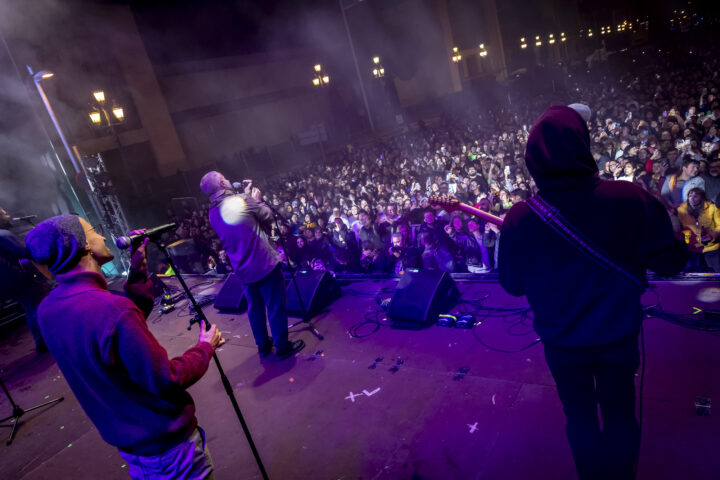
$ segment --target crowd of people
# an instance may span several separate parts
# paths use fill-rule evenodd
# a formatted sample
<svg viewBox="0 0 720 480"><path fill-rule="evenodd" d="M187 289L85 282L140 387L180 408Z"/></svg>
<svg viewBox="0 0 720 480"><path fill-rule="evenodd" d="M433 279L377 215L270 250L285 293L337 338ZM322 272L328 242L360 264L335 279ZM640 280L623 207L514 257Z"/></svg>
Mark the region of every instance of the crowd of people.
<svg viewBox="0 0 720 480"><path fill-rule="evenodd" d="M344 153L328 162L285 175L262 186L263 200L277 211L279 223L272 233L286 264L303 268L326 269L334 273L400 273L407 268L436 268L451 272L489 272L497 268L495 252L499 241L499 227L460 212L449 213L428 203L431 195L449 196L500 217L516 203L525 200L537 190L526 168L524 154L529 130L540 112L550 104L583 103L590 107L589 129L592 152L602 179L634 182L661 200L672 220L677 235L684 238L692 254L687 271L720 271L720 156L719 57L711 50L691 53L684 62L674 53L657 49L618 55L617 60L594 66L592 71L568 70L569 89L536 97L531 101L490 108L468 110L460 116L444 116L427 124L422 121L405 133L361 146L348 145ZM228 261L217 238L209 226L206 207L179 222L178 238L192 238L211 269L227 272ZM618 67L632 61L633 69Z"/></svg>

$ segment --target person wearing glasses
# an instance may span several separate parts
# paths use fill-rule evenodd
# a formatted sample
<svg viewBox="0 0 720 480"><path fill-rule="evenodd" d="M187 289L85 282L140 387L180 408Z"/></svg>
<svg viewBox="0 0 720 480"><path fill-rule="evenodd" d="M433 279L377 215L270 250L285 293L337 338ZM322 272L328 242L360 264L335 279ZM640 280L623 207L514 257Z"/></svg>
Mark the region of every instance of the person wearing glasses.
<svg viewBox="0 0 720 480"><path fill-rule="evenodd" d="M100 268L114 257L100 232L83 219L74 215L61 215L44 220L26 236L27 247L36 262L45 265L56 275L58 286L41 303L38 310L38 324L49 349L73 392L105 441L116 447L128 466L129 475L134 478L212 478L214 468L206 445L204 431L198 426L194 402L187 389L205 374L214 350L225 342L214 324L207 331L204 324L196 344L180 356L171 359L148 328L146 319L153 306L152 284L148 278L146 251L147 240L132 248L131 265L125 287L127 297L111 294Z"/></svg>

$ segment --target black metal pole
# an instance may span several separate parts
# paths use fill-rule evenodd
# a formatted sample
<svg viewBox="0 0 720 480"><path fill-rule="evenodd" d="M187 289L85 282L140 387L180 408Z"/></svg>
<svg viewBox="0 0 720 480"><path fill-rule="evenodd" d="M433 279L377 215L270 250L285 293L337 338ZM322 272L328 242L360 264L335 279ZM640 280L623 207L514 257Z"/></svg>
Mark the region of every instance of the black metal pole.
<svg viewBox="0 0 720 480"><path fill-rule="evenodd" d="M302 298L292 265L290 259L288 249L287 250L285 239L280 236L280 229L277 216L280 214L272 207L266 204L273 214L275 225L278 232L278 237L281 243L287 260L292 282L301 308L301 320L288 326L288 330L302 323L306 323L307 326L318 339L324 340L324 336L317 330L310 320L308 314L304 301Z"/></svg>
<svg viewBox="0 0 720 480"><path fill-rule="evenodd" d="M268 476L260 457L248 427L245 421L233 392L231 385L222 368L218 358L215 352L213 352L213 358L220 375L222 383L243 429L263 479L268 480ZM195 314L188 329L190 329L193 323L200 323L204 321L207 329L209 329L210 325L204 313L198 304L172 259L163 242L159 239L154 241L161 252L162 252L184 290L191 304Z"/></svg>
<svg viewBox="0 0 720 480"><path fill-rule="evenodd" d="M139 193L135 179L135 177L130 170L129 164L124 151L121 140L117 132L114 127L115 125L111 120L109 115L106 110L102 105L101 109L104 115L109 129L111 133L114 137L118 147L118 152L121 158L124 168L126 174L131 183L135 197L139 197Z"/></svg>

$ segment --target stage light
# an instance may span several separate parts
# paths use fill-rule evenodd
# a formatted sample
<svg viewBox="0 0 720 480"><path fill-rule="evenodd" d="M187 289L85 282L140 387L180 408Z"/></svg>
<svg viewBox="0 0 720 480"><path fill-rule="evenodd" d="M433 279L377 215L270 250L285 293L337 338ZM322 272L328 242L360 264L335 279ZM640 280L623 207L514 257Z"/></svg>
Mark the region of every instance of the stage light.
<svg viewBox="0 0 720 480"><path fill-rule="evenodd" d="M592 37L593 35L593 33L591 29L588 29L588 37Z"/></svg>
<svg viewBox="0 0 720 480"><path fill-rule="evenodd" d="M92 93L94 98L98 103L103 104L105 101L105 95L104 91L100 90L97 90Z"/></svg>
<svg viewBox="0 0 720 480"><path fill-rule="evenodd" d="M565 42L566 40L565 34L563 31L561 34L561 42Z"/></svg>
<svg viewBox="0 0 720 480"><path fill-rule="evenodd" d="M523 49L527 48L527 45L525 37L522 37L520 41L521 41L521 46L520 44L521 49Z"/></svg>
<svg viewBox="0 0 720 480"><path fill-rule="evenodd" d="M377 56L375 56L374 58L373 56L373 60L372 58L374 64L379 64L380 60L381 59Z"/></svg>
<svg viewBox="0 0 720 480"><path fill-rule="evenodd" d="M326 75L322 77L322 80L324 84L328 84L330 80L329 78L330 77Z"/></svg>
<svg viewBox="0 0 720 480"><path fill-rule="evenodd" d="M538 34L535 38L535 46L538 47L542 45L542 40L541 42L540 37Z"/></svg>
<svg viewBox="0 0 720 480"><path fill-rule="evenodd" d="M316 72L320 72L321 70L321 66L320 64L316 64L314 67L314 69Z"/></svg>
<svg viewBox="0 0 720 480"><path fill-rule="evenodd" d="M46 72L41 75L41 78L45 79L50 78L54 76L54 73L50 72Z"/></svg>
<svg viewBox="0 0 720 480"><path fill-rule="evenodd" d="M312 81L313 85L318 86L319 86L320 82L320 79L318 78L313 78Z"/></svg>
<svg viewBox="0 0 720 480"><path fill-rule="evenodd" d="M549 38L548 42L549 44L553 44L555 43L555 39L553 34L549 34Z"/></svg>

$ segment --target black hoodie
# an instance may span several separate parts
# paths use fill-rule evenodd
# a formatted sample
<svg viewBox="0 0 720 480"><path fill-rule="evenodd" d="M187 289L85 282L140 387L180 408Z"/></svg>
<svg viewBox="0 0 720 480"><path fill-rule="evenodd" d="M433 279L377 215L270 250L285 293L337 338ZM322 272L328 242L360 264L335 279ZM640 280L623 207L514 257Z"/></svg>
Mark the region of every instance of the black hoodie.
<svg viewBox="0 0 720 480"><path fill-rule="evenodd" d="M527 166L537 185L541 196L593 242L625 267L640 276L650 269L661 275L674 275L682 269L687 259L687 248L675 238L668 215L662 205L643 189L628 182L599 180L598 170L590 151L590 140L587 126L578 113L569 107L555 106L547 109L530 130L525 157ZM555 345L580 347L606 345L629 337L638 331L642 320L641 289L619 272L599 265L581 253L545 223L523 202L511 207L502 227L498 261L500 282L507 292L517 296L526 295L535 315L534 327L544 343Z"/></svg>

